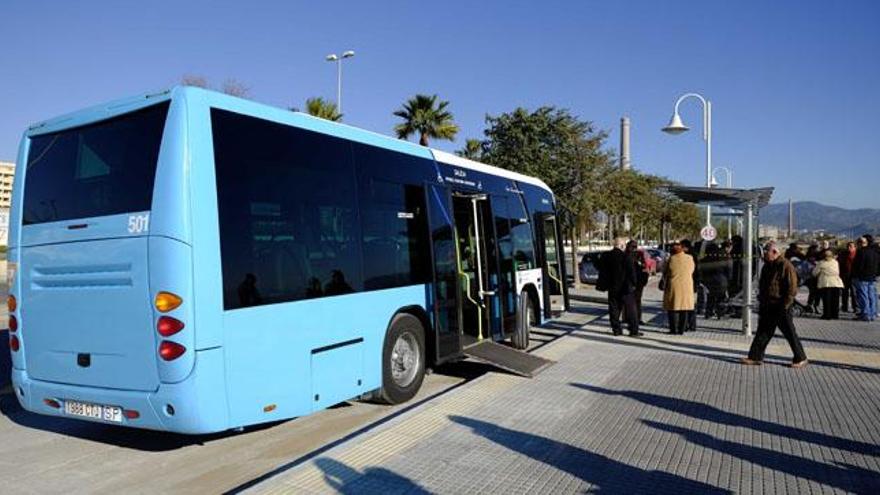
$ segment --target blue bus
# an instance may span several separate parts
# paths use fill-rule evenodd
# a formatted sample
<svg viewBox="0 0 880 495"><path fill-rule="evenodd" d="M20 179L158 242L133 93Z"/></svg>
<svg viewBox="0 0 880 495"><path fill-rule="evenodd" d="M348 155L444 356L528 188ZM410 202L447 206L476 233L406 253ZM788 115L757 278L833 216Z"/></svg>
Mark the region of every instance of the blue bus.
<svg viewBox="0 0 880 495"><path fill-rule="evenodd" d="M356 128L194 87L178 87L86 109L29 127L22 139L14 188L8 258L10 333L13 389L23 407L32 412L142 428L197 434L301 416L367 394L393 404L409 400L419 390L426 368L463 357L473 345L510 339L514 348L527 347L530 327L565 309L567 299L554 196L540 180Z"/></svg>

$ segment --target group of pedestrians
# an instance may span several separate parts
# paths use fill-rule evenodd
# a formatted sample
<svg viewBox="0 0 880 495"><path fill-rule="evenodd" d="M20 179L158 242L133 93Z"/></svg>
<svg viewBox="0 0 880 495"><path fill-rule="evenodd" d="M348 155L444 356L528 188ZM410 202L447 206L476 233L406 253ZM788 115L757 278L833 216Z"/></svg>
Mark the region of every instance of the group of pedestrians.
<svg viewBox="0 0 880 495"><path fill-rule="evenodd" d="M784 258L796 264L800 284L808 287L807 310L818 314L818 305L822 305L822 318L828 320L839 318L841 310L847 312L850 308L850 303L857 320L866 321L874 321L877 316L877 301L876 280L880 273L880 250L872 236L866 234L854 242L849 242L844 250L836 252L829 247L826 240L825 245L812 244L804 254L794 242L785 251Z"/></svg>

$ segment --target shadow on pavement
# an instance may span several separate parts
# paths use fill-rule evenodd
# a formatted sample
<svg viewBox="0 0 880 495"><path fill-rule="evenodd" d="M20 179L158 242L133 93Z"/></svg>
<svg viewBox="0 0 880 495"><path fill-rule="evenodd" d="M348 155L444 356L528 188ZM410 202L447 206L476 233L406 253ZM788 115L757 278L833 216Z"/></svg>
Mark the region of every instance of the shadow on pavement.
<svg viewBox="0 0 880 495"><path fill-rule="evenodd" d="M592 485L591 490L615 493L733 493L729 491L662 471L650 471L639 468L560 442L540 436L508 429L491 423L460 416L450 416L451 421L470 428L474 433L492 441L507 448L575 476Z"/></svg>
<svg viewBox="0 0 880 495"><path fill-rule="evenodd" d="M691 417L697 419L709 421L719 424L746 428L765 433L789 438L835 449L845 450L864 455L880 456L880 446L771 422L725 411L716 407L694 401L631 390L619 391L596 386L579 383L570 383L571 386L600 394L625 397L646 404Z"/></svg>
<svg viewBox="0 0 880 495"><path fill-rule="evenodd" d="M337 493L346 494L355 494L374 493L385 494L389 493L426 494L431 493L410 479L383 468L368 468L361 472L341 462L327 458L319 458L314 461L316 465L323 473L325 482Z"/></svg>
<svg viewBox="0 0 880 495"><path fill-rule="evenodd" d="M192 445L199 445L216 440L240 434L234 430L207 435L186 435L174 433L139 429L38 414L23 410L14 394L0 396L0 413L7 417L14 423L21 426L135 450L155 452L169 451ZM246 432L258 431L275 426L282 422L272 422L246 428Z"/></svg>
<svg viewBox="0 0 880 495"><path fill-rule="evenodd" d="M854 493L877 493L878 484L880 484L880 474L860 467L849 466L841 467L777 451L729 441L689 429L642 419L642 423L653 428L679 435L691 443L729 455L757 465L800 478L807 479L832 487Z"/></svg>
<svg viewBox="0 0 880 495"><path fill-rule="evenodd" d="M11 383L11 358L9 346L9 341L8 330L4 329L0 331L0 391L7 385Z"/></svg>

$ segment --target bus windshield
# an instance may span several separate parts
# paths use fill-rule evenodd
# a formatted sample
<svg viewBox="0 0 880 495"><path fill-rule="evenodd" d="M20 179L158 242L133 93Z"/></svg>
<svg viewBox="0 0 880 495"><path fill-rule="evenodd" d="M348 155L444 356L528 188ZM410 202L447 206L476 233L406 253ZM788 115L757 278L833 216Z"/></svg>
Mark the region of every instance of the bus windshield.
<svg viewBox="0 0 880 495"><path fill-rule="evenodd" d="M97 123L31 138L26 170L23 209L23 225L150 210L156 166L169 103L165 102L144 109Z"/></svg>

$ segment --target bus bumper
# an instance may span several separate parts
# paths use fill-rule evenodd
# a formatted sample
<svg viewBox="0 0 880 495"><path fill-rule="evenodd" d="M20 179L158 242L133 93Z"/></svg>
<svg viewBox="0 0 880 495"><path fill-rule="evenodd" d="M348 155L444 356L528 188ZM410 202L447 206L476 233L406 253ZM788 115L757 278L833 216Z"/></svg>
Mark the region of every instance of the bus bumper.
<svg viewBox="0 0 880 495"><path fill-rule="evenodd" d="M223 379L223 356L222 347L196 352L196 365L189 377L180 382L171 384L161 383L156 391L152 392L120 390L62 384L31 379L25 370L12 368L12 378L14 393L25 410L35 413L101 423L155 430L192 434L212 433L229 429L228 410ZM124 410L138 411L139 415L137 419L128 419L123 414L122 423L86 418L64 414L64 400L73 400L86 403L120 407ZM60 409L46 403L46 398L60 403Z"/></svg>

